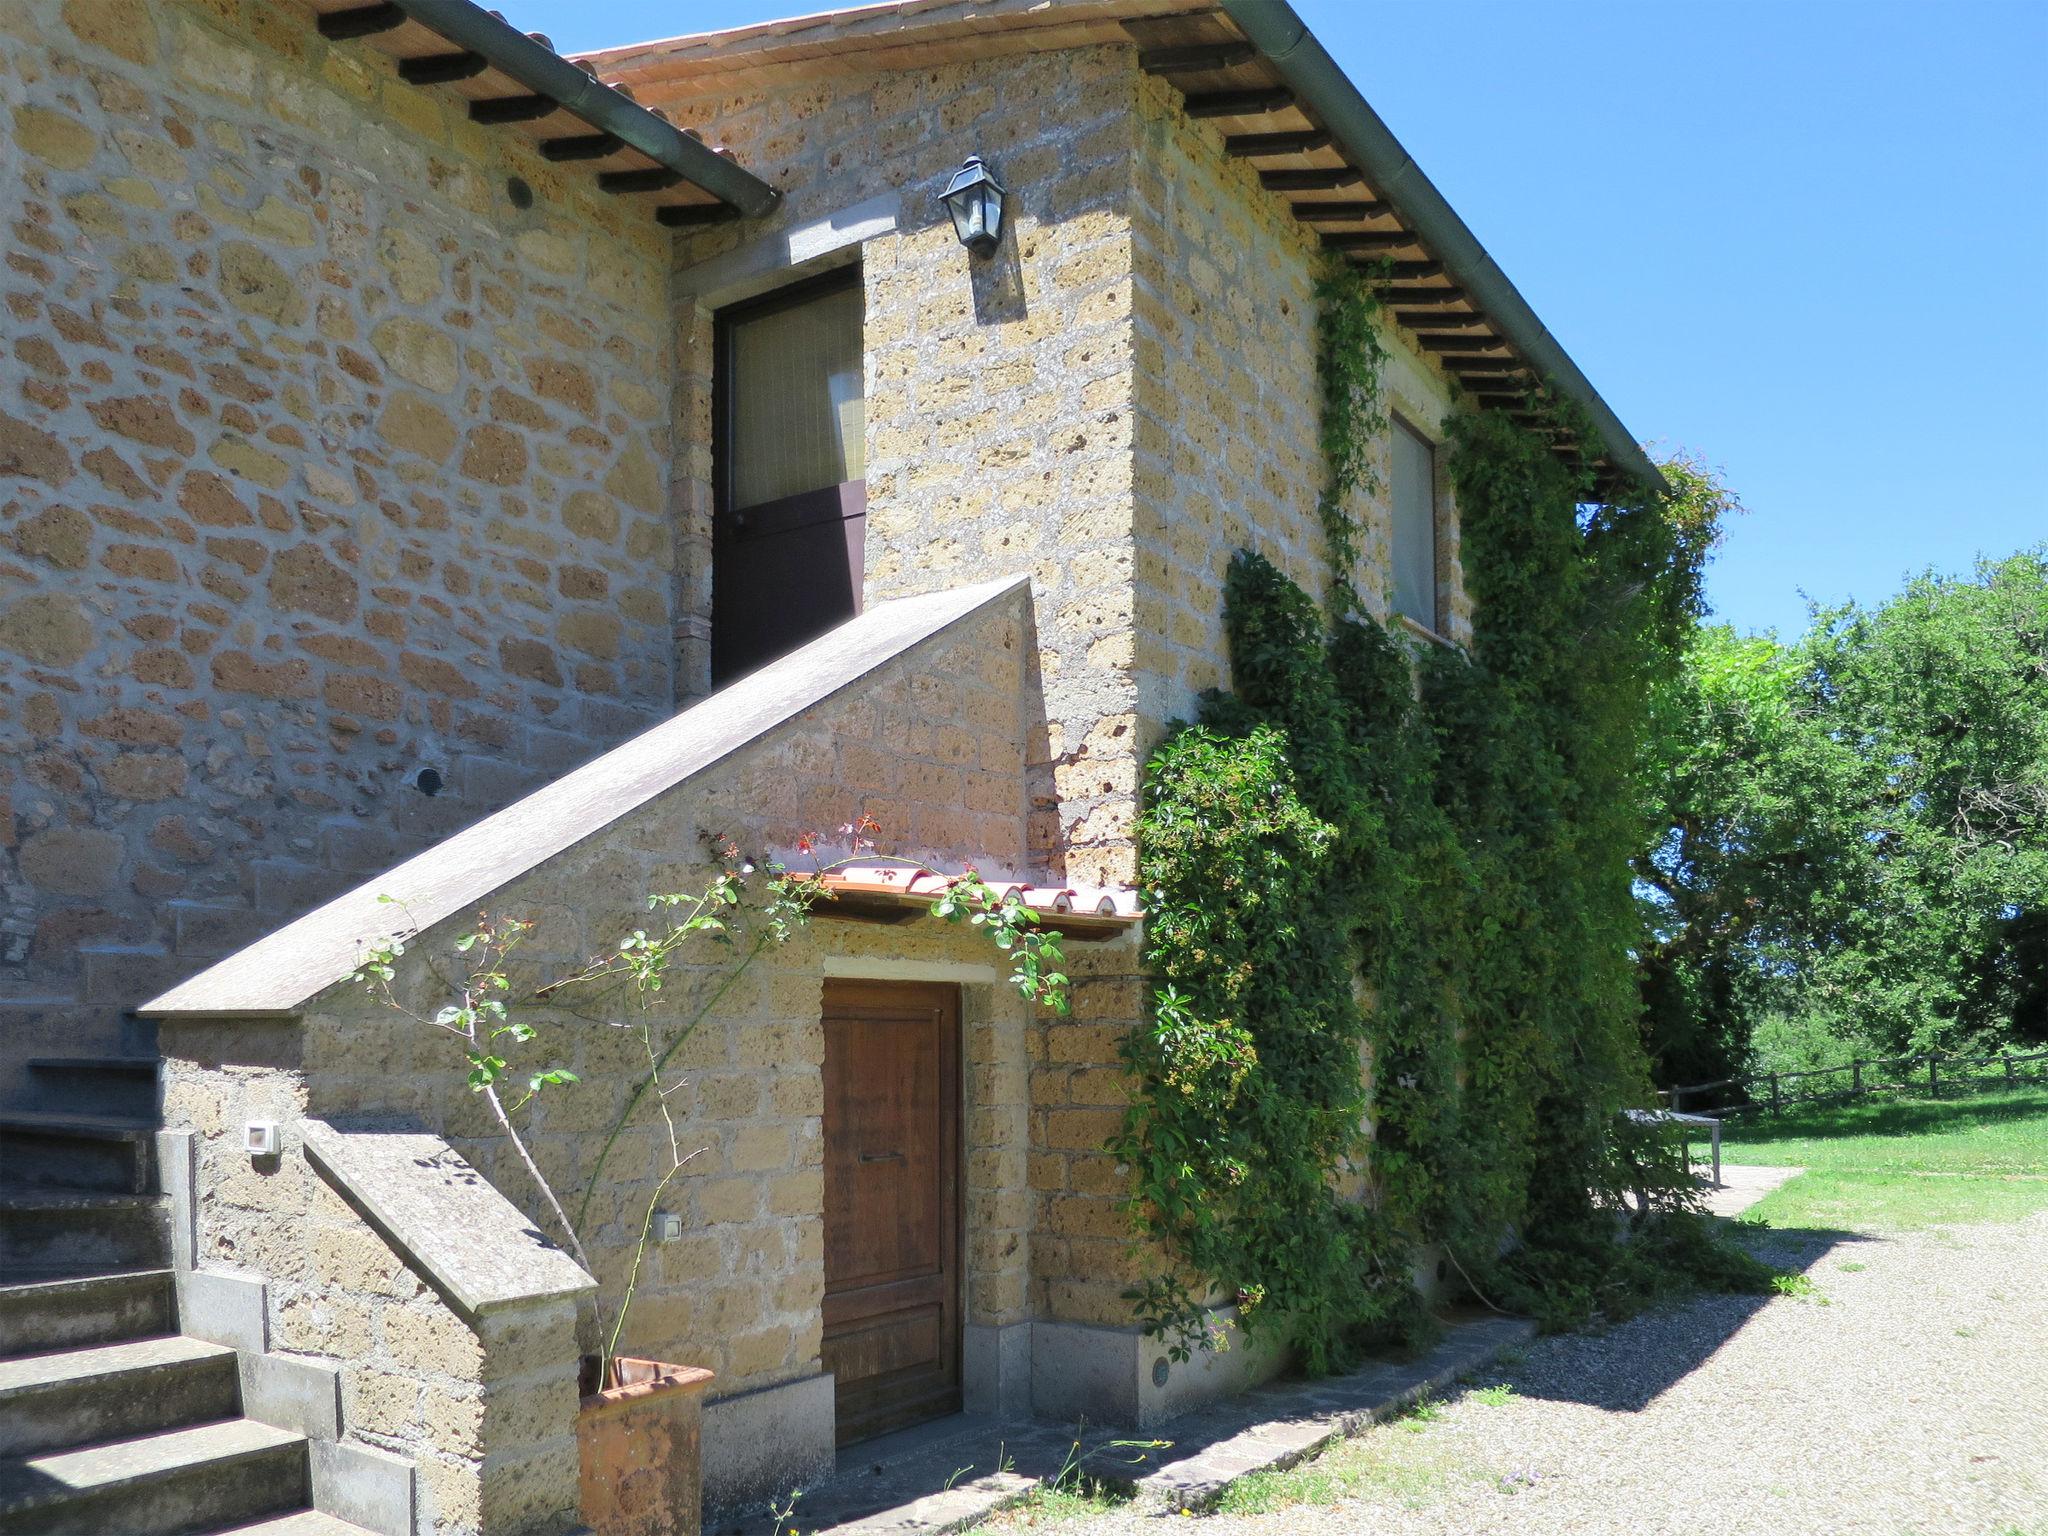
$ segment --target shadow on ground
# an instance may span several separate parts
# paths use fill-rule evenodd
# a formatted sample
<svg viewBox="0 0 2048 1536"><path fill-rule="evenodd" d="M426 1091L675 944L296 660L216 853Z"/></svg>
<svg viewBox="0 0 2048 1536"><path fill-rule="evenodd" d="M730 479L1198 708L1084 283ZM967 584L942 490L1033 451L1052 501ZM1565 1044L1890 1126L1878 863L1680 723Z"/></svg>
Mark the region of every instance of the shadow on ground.
<svg viewBox="0 0 2048 1536"><path fill-rule="evenodd" d="M1501 1375L1523 1396L1575 1403L1616 1412L1640 1412L1704 1364L1774 1298L1774 1294L1702 1294L1604 1328L1553 1336L1537 1346L1544 1354L1539 1368L1506 1370ZM1884 1240L1865 1234L1841 1230L1772 1228L1749 1244L1758 1257L1789 1273L1804 1274L1838 1248ZM1684 1326L1672 1326L1677 1314L1683 1314Z"/></svg>
<svg viewBox="0 0 2048 1536"><path fill-rule="evenodd" d="M1746 1113L1726 1121L1725 1139L1748 1150L1763 1151L1774 1142L1886 1136L1916 1136L2015 1122L2040 1121L2048 1129L2048 1098L1976 1099L1961 1097L1951 1100L1902 1099L1794 1106L1777 1115Z"/></svg>

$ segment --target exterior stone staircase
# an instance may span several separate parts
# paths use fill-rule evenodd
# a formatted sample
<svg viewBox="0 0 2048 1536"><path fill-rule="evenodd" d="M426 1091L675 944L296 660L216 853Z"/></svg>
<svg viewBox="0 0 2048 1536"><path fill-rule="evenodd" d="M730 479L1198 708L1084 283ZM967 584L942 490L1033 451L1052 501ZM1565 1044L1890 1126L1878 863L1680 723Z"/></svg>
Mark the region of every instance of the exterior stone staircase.
<svg viewBox="0 0 2048 1536"><path fill-rule="evenodd" d="M122 1054L36 1059L29 1107L0 1110L0 1532L7 1536L186 1536L233 1530L237 1536L368 1536L359 1526L311 1510L308 1440L243 1416L237 1351L180 1335L170 1253L170 1217L156 1168L156 1054L152 1028L132 1019L122 1022Z"/></svg>
<svg viewBox="0 0 2048 1536"><path fill-rule="evenodd" d="M552 743L543 755L546 771L475 755L458 756L434 795L406 789L382 821L339 815L323 818L282 853L247 861L238 888L162 901L153 935L132 939L95 940L74 946L75 973L44 979L37 994L0 997L0 1037L55 1060L61 1052L127 1052L136 1025L120 1013L192 975L507 804L557 771L566 771L601 749L605 740L551 732ZM0 1062L0 1109L34 1106L56 1082L51 1069L36 1068L27 1080ZM652 723L626 711L604 716L606 728L626 733ZM136 1054L154 1053L153 1039Z"/></svg>

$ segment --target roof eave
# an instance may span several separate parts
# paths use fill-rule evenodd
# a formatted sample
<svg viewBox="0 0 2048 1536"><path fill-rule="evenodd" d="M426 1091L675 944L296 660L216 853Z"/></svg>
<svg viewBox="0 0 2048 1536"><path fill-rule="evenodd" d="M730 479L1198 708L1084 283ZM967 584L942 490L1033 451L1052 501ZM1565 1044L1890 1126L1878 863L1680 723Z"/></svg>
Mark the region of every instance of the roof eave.
<svg viewBox="0 0 2048 1536"><path fill-rule="evenodd" d="M388 0L320 14L322 32L355 38L410 20L442 37L458 49L478 56L494 69L605 134L643 154L743 216L757 217L775 209L781 193L747 170L496 15L467 0Z"/></svg>
<svg viewBox="0 0 2048 1536"><path fill-rule="evenodd" d="M1395 206L1426 247L1529 364L1588 412L1609 464L1648 489L1662 492L1668 484L1633 436L1355 86L1285 0L1218 0L1220 7L1281 76L1288 88L1319 118L1381 197Z"/></svg>

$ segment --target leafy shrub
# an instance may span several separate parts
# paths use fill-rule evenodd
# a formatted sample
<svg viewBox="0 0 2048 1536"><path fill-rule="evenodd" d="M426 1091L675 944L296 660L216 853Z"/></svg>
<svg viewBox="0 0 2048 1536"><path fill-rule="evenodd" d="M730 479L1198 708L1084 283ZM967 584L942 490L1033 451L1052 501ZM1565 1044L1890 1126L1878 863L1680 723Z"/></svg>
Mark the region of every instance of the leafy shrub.
<svg viewBox="0 0 2048 1536"><path fill-rule="evenodd" d="M1630 1160L1615 1137L1618 1110L1650 1098L1631 952L1639 931L1629 865L1643 838L1641 748L1650 687L1697 613L1698 563L1711 539L1678 503L1645 495L1598 501L1586 445L1575 465L1501 412L1459 413L1449 426L1465 570L1477 609L1472 653L1424 652L1358 614L1354 542L1331 508L1367 476L1355 437L1385 425L1355 366L1326 379L1324 516L1333 563L1329 614L1259 555L1239 554L1226 579L1225 616L1235 693L1214 695L1151 759L1139 829L1148 962L1158 985L1150 1025L1125 1043L1137 1090L1113 1150L1136 1170L1133 1216L1173 1263L1127 1293L1147 1326L1182 1354L1205 1343L1204 1302L1235 1298L1247 1328L1278 1327L1313 1371L1341 1366L1363 1338L1418 1322L1409 1258L1417 1241L1439 1240L1482 1286L1495 1274L1544 1314L1577 1315L1653 1291L1668 1262L1721 1273L1682 1217L1684 1171ZM1325 290L1324 369L1356 344L1360 307ZM1645 1228L1622 1250L1614 1213L1634 1192ZM1493 1261L1508 1231L1523 1238L1512 1272Z"/></svg>

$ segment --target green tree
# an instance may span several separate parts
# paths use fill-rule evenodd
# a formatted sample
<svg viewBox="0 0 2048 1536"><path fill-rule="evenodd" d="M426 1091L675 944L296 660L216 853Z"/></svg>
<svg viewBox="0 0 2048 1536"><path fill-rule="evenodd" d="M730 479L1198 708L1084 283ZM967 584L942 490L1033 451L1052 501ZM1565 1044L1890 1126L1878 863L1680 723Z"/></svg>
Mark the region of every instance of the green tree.
<svg viewBox="0 0 2048 1536"><path fill-rule="evenodd" d="M1803 647L1806 683L1833 738L1861 762L1859 838L1865 850L1854 906L1842 913L1843 944L1815 955L1807 1005L1842 1030L1854 1029L1888 1049L1965 1048L2013 1036L2030 1041L2048 1038L2048 829L2048 546L1978 566L1973 580L1921 575L1896 598L1870 611L1851 605L1821 613Z"/></svg>
<svg viewBox="0 0 2048 1536"><path fill-rule="evenodd" d="M1638 956L1646 1043L1661 1081L1699 1081L1741 1069L1760 1025L1809 1053L1943 1049L2048 1038L2048 550L1981 564L1971 579L1923 575L1886 603L1818 611L1807 634L1790 643L1703 627L1654 697L1651 784L1653 838L1635 866L1646 924Z"/></svg>

